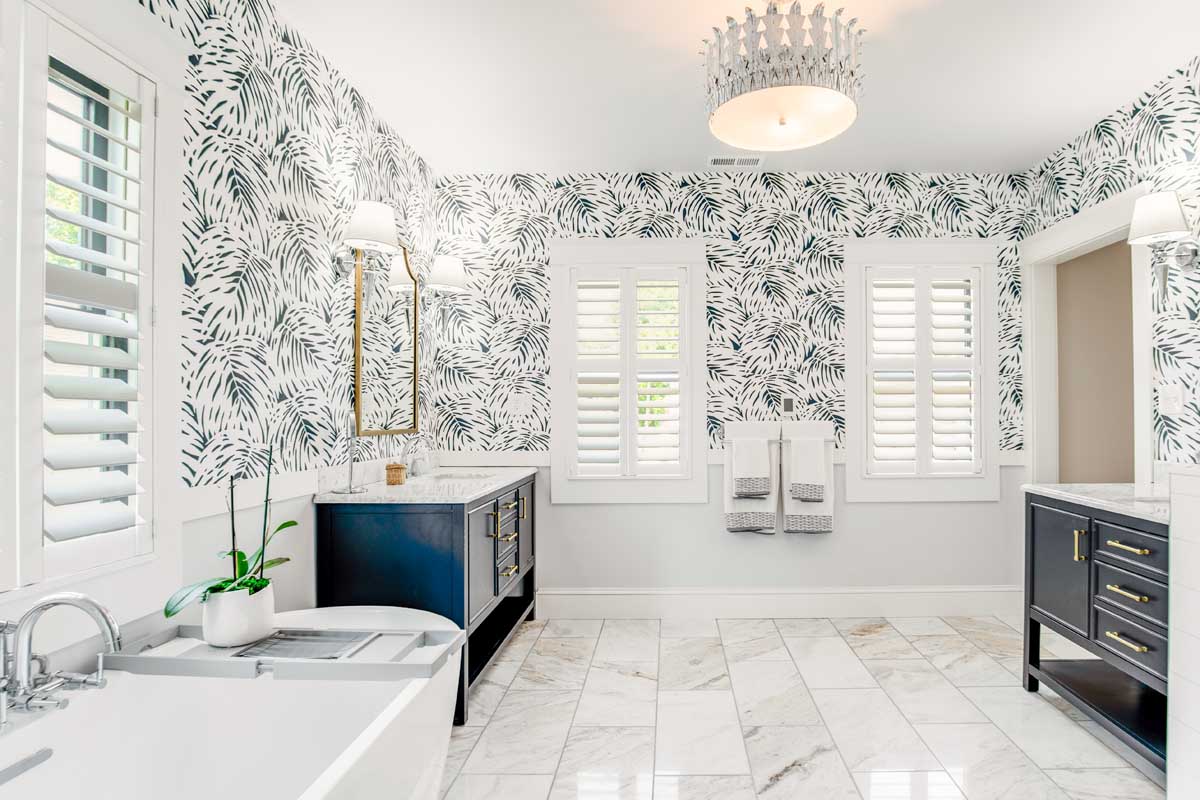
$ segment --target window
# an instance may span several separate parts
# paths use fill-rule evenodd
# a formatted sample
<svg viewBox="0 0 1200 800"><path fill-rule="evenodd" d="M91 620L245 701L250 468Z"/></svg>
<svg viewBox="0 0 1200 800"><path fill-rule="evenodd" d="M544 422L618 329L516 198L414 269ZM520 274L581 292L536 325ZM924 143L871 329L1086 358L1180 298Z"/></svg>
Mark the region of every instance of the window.
<svg viewBox="0 0 1200 800"><path fill-rule="evenodd" d="M551 244L551 381L552 385L551 492L552 502L701 502L707 497L705 429L704 314L704 245L699 241L613 239L556 241Z"/></svg>
<svg viewBox="0 0 1200 800"><path fill-rule="evenodd" d="M946 500L998 500L998 449L995 275L997 248L994 242L953 240L870 240L848 240L845 253L847 304L847 500L855 501Z"/></svg>
<svg viewBox="0 0 1200 800"><path fill-rule="evenodd" d="M26 47L23 141L26 154L21 190L26 212L21 219L21 284L20 390L19 585L70 574L151 552L150 383L145 368L150 362L151 197L154 85L116 59L41 15L31 15Z"/></svg>

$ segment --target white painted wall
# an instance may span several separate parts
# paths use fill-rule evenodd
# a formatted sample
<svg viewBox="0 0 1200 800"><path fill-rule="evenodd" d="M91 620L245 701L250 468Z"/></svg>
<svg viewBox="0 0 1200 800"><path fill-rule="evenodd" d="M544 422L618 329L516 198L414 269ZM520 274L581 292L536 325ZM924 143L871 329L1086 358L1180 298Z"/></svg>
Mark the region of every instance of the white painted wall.
<svg viewBox="0 0 1200 800"><path fill-rule="evenodd" d="M1200 751L1200 474L1192 473L1171 476L1169 654L1168 683L1168 793L1171 798L1191 797L1200 783L1200 764L1195 757Z"/></svg>

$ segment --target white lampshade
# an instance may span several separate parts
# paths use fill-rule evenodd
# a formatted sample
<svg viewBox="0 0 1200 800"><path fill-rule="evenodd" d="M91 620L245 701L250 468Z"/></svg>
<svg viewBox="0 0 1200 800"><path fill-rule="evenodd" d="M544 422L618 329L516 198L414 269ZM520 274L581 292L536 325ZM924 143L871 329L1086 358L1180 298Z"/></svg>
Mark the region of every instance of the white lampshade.
<svg viewBox="0 0 1200 800"><path fill-rule="evenodd" d="M1189 238L1191 234L1181 202L1176 191L1162 191L1139 197L1136 201L1127 243L1135 245L1148 245L1178 241Z"/></svg>
<svg viewBox="0 0 1200 800"><path fill-rule="evenodd" d="M722 142L741 149L772 152L809 147L836 137L850 127L857 117L857 106L851 98L839 91L819 86L778 86L745 93L726 102L716 109L709 119L710 131Z"/></svg>
<svg viewBox="0 0 1200 800"><path fill-rule="evenodd" d="M388 278L388 289L393 292L412 293L415 282L409 271L406 261L405 256L402 254L395 257L391 263Z"/></svg>
<svg viewBox="0 0 1200 800"><path fill-rule="evenodd" d="M442 254L435 258L429 279L427 284L430 289L446 293L458 293L467 290L467 277L463 261L458 257Z"/></svg>
<svg viewBox="0 0 1200 800"><path fill-rule="evenodd" d="M399 253L400 249L397 237L394 211L389 205L375 201L359 201L356 205L343 240L344 244L353 249L369 250L391 255Z"/></svg>

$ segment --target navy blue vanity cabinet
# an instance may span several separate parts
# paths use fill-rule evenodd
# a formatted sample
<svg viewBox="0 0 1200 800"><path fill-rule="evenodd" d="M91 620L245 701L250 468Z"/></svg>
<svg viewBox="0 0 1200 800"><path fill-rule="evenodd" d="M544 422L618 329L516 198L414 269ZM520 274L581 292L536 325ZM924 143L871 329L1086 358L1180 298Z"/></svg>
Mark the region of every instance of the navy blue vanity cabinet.
<svg viewBox="0 0 1200 800"><path fill-rule="evenodd" d="M1030 492L1026 493L1026 538L1024 688L1036 692L1042 682L1089 716L1159 769L1165 769L1166 749L1168 526L1162 523ZM1049 628L1089 653L1091 658L1055 659L1041 650L1041 628Z"/></svg>
<svg viewBox="0 0 1200 800"><path fill-rule="evenodd" d="M534 477L528 476L472 502L439 504L338 502L320 503L317 508L316 559L316 606L375 605L411 607L433 612L449 618L468 632L455 720L456 724L466 723L470 687L523 621L532 616L534 599Z"/></svg>

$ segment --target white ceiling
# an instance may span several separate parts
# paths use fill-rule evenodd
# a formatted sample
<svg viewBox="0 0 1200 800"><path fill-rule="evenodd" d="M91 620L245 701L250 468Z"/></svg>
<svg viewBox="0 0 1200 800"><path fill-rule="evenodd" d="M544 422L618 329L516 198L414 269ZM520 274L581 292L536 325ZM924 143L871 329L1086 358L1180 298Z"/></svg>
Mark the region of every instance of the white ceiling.
<svg viewBox="0 0 1200 800"><path fill-rule="evenodd" d="M745 2L732 0L277 0L278 10L329 58L439 173L693 170L705 168L708 156L729 151L709 134L704 109L700 41L729 14L741 17ZM1195 0L844 0L848 15L863 20L865 85L858 122L839 139L807 150L769 155L765 167L783 170L1022 171L1200 52L1200 3Z"/></svg>

